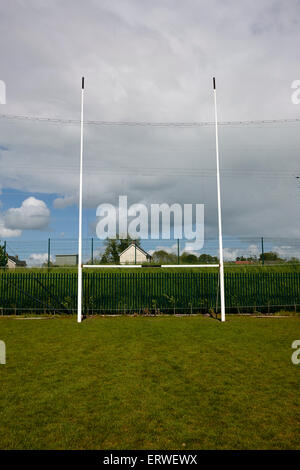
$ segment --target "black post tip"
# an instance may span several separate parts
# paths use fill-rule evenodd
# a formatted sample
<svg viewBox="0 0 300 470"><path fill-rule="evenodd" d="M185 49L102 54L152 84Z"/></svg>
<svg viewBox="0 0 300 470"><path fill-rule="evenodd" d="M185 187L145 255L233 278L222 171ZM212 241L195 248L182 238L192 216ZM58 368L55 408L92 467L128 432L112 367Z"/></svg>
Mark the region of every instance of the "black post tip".
<svg viewBox="0 0 300 470"><path fill-rule="evenodd" d="M213 77L213 87L214 91L216 88L216 84L215 77Z"/></svg>
<svg viewBox="0 0 300 470"><path fill-rule="evenodd" d="M84 77L82 77L82 89L84 89Z"/></svg>

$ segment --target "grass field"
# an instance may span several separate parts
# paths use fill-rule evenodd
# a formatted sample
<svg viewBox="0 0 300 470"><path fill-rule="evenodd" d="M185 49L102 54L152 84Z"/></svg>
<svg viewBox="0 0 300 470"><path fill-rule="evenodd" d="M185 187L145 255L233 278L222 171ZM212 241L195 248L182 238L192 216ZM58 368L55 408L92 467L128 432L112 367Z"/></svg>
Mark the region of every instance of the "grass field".
<svg viewBox="0 0 300 470"><path fill-rule="evenodd" d="M292 272L300 272L300 263L293 264L291 263L269 264L261 265L257 264L249 265L237 265L233 263L225 263L224 268L225 272L236 273L261 273ZM192 264L187 268L157 268L153 267L139 268L126 268L84 268L83 272L120 272L124 273L126 272L130 273L135 272L210 272L218 272L220 268L194 268ZM55 267L45 268L47 267L40 268L32 267L20 268L16 268L14 272L27 273L32 272L36 273L40 272L67 273L65 272L77 273L78 269L77 267L65 266L67 267ZM9 271L0 268L0 274Z"/></svg>
<svg viewBox="0 0 300 470"><path fill-rule="evenodd" d="M118 317L89 319L78 326L74 317L34 320L0 319L0 339L7 343L7 365L0 365L1 394L0 405L0 448L5 449L278 449L300 449L300 394L300 367L291 363L291 343L300 337L300 317L263 319L230 317L224 325L212 318L192 317Z"/></svg>

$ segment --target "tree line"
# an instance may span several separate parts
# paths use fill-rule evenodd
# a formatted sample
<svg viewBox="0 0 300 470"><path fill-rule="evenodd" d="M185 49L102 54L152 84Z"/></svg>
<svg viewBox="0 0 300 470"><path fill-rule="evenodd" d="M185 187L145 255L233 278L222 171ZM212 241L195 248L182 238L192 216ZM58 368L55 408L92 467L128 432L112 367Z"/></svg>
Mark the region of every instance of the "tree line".
<svg viewBox="0 0 300 470"><path fill-rule="evenodd" d="M219 257L204 253L198 256L192 253L184 252L179 257L175 253L171 253L165 250L162 249L152 252L152 264L178 264L178 260L180 264L219 264ZM141 245L140 239L134 240L130 237L126 239L107 239L105 242L105 249L103 254L93 260L93 264L118 264L119 262L120 255L131 243L135 243L139 248ZM242 256L237 257L233 262L238 261L246 261L254 263L271 262L282 263L286 262L293 263L299 263L300 261L297 257L293 257L288 260L281 257L275 252L270 251L259 255L259 257L253 256L248 257Z"/></svg>

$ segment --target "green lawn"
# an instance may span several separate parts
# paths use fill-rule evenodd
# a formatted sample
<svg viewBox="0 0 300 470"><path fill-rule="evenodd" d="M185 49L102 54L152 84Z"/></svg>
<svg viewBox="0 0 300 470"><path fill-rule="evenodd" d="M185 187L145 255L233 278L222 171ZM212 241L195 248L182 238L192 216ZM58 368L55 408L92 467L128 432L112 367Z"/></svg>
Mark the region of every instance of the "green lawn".
<svg viewBox="0 0 300 470"><path fill-rule="evenodd" d="M263 319L232 317L224 324L210 318L194 317L163 317L153 318L117 317L88 319L78 326L74 317L34 320L0 319L0 339L7 343L7 365L0 365L1 394L0 403L0 447L6 449L260 449L300 449L300 423L300 367L291 363L291 343L300 337L300 317Z"/></svg>
<svg viewBox="0 0 300 470"><path fill-rule="evenodd" d="M292 263L266 264L262 266L258 264L248 265L238 265L229 262L225 262L224 267L225 272L236 273L262 273L293 272L300 272L300 263L292 264ZM153 267L139 268L83 268L83 272L120 272L124 273L143 272L189 272L219 272L219 268L194 268L192 264L187 268L157 268ZM36 267L17 268L14 272L23 273L31 273L29 272L37 273L41 272L64 273L77 273L78 269L76 265L67 267L35 268ZM9 272L8 269L4 270L0 268L0 274Z"/></svg>

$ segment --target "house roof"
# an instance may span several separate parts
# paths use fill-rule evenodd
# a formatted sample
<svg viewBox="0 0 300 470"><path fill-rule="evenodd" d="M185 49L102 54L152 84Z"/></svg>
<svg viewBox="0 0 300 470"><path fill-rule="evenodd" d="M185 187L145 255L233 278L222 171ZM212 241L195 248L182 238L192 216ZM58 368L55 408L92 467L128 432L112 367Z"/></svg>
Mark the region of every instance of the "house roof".
<svg viewBox="0 0 300 470"><path fill-rule="evenodd" d="M127 248L120 253L120 256L130 249L132 247L136 246L136 250L141 252L142 253L146 255L146 256L151 258L151 255L144 250L142 250L144 249L138 246L134 244L136 243L131 243Z"/></svg>
<svg viewBox="0 0 300 470"><path fill-rule="evenodd" d="M14 256L8 255L8 259L15 263L18 266L26 266L26 261L20 260L16 257Z"/></svg>

